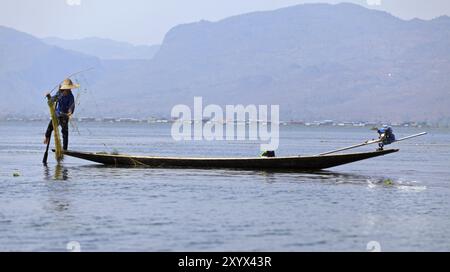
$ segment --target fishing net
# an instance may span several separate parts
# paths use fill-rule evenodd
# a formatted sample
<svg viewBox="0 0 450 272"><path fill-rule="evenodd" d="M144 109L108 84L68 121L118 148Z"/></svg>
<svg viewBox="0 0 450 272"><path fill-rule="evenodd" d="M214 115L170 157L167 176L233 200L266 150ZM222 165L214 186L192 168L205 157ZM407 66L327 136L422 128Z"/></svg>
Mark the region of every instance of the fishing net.
<svg viewBox="0 0 450 272"><path fill-rule="evenodd" d="M48 99L48 104L50 112L51 120L53 128L54 137L55 145L55 157L57 161L58 162L59 162L63 160L63 153L62 151L61 140L59 132L59 126L55 108L56 104L52 99Z"/></svg>

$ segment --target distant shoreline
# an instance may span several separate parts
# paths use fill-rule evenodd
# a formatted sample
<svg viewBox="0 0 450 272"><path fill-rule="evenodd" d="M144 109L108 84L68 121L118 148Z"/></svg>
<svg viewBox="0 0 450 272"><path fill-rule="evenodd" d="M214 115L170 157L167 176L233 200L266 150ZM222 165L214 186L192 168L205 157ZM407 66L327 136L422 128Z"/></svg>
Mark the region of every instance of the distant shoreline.
<svg viewBox="0 0 450 272"><path fill-rule="evenodd" d="M339 121L329 120L309 121L292 120L288 121L280 121L278 125L295 125L309 127L379 127L383 125L388 125L394 127L417 128L450 128L450 125L446 124L432 124L424 122L413 121L409 122L380 122L358 121ZM177 120L171 120L164 118L147 118L143 119L131 118L103 118L83 117L79 117L74 119L76 122L85 123L128 123L167 124L171 124ZM44 122L50 119L45 118L29 118L11 117L9 118L0 118L0 122ZM212 121L206 120L184 120L183 122L191 123L192 124L200 122L207 123ZM236 121L233 123L244 123L248 124L253 123L260 123L257 121L247 121ZM213 123L225 124L228 122L214 122Z"/></svg>

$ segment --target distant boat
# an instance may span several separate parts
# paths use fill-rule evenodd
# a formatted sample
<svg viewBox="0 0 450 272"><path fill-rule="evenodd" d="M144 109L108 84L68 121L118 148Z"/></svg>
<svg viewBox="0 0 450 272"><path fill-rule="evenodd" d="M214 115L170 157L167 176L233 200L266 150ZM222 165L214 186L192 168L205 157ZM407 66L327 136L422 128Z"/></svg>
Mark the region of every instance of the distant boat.
<svg viewBox="0 0 450 272"><path fill-rule="evenodd" d="M182 157L163 157L143 156L119 155L103 153L94 153L71 151L63 151L65 155L106 165L110 166L147 167L176 168L203 168L207 169L215 168L261 170L282 170L311 171L324 169L381 156L399 151L398 149L389 149L370 152L332 155L299 156L283 157L263 157L241 158L204 158Z"/></svg>

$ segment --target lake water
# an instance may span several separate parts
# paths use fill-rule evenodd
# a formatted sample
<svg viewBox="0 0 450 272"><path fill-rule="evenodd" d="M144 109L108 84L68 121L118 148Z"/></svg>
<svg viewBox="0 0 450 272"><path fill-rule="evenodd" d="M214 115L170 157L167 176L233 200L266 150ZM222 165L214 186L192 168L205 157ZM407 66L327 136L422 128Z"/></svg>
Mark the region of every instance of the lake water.
<svg viewBox="0 0 450 272"><path fill-rule="evenodd" d="M450 251L450 130L428 129L429 135L396 144L400 152L315 173L218 170L120 168L107 167L68 157L58 166L50 153L48 168L41 164L44 147L42 143L46 122L0 122L0 251L65 251L69 242L74 241L80 245L82 251L367 251L367 245L371 240L379 244L382 251ZM176 142L170 137L170 124L137 124L77 123L78 131L72 129L70 149L89 151L117 151L121 153L172 156L259 156L259 142L194 141L190 142ZM364 128L281 126L280 145L277 155L314 154L358 143L376 136L374 131ZM424 130L408 128L394 129L398 138ZM362 148L358 151L374 150L375 146ZM389 179L393 181L392 186L384 182Z"/></svg>

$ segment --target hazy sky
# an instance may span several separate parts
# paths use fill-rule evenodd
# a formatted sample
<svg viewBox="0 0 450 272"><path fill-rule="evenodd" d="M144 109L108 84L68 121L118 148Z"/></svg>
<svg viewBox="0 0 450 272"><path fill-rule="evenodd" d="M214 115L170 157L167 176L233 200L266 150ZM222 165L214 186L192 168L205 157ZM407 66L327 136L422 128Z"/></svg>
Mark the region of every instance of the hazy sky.
<svg viewBox="0 0 450 272"><path fill-rule="evenodd" d="M351 2L377 9L384 10L404 19L418 18L429 19L443 15L450 15L450 0L349 0L345 1L331 0L308 1L304 0L125 0L0 0L0 25L8 26L40 37L55 36L63 38L80 38L94 36L130 42L136 44L153 44L161 42L166 32L172 27L178 24L202 20L216 21L229 16L255 11L268 10L304 3L314 3L325 2L330 3Z"/></svg>

